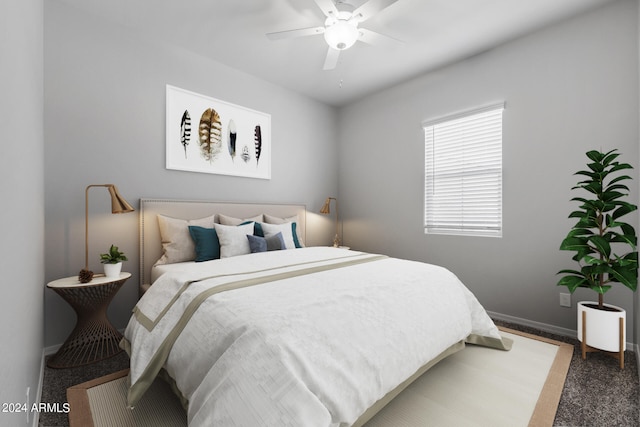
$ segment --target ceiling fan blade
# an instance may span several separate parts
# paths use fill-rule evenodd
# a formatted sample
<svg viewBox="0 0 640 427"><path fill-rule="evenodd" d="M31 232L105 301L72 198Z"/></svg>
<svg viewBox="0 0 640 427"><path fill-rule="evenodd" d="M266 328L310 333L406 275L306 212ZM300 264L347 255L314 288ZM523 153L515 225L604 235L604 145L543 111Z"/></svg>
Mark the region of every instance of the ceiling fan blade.
<svg viewBox="0 0 640 427"><path fill-rule="evenodd" d="M389 36L384 35L364 28L359 28L360 35L358 40L371 45L379 45L391 47L397 47L405 43L402 41Z"/></svg>
<svg viewBox="0 0 640 427"><path fill-rule="evenodd" d="M384 9L388 7L399 0L369 0L354 11L351 19L356 21L361 22L365 21Z"/></svg>
<svg viewBox="0 0 640 427"><path fill-rule="evenodd" d="M301 29L289 30L285 31L268 33L265 35L271 40L277 40L282 39L299 37L315 35L324 33L326 27L321 26L317 27L307 28Z"/></svg>
<svg viewBox="0 0 640 427"><path fill-rule="evenodd" d="M332 15L337 17L338 11L338 10L333 0L314 0L317 5L322 11L324 15L328 17Z"/></svg>
<svg viewBox="0 0 640 427"><path fill-rule="evenodd" d="M340 50L334 49L330 47L329 46L326 58L324 63L323 70L331 70L335 68L337 64L340 52Z"/></svg>

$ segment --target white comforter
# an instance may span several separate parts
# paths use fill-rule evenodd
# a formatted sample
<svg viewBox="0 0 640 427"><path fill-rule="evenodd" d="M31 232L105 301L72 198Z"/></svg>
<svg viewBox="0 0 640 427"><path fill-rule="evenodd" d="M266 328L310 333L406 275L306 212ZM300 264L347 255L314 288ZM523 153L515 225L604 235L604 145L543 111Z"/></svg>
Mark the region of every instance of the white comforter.
<svg viewBox="0 0 640 427"><path fill-rule="evenodd" d="M450 346L474 334L500 341L497 329L471 292L448 270L432 265L338 249L316 247L254 254L195 264L192 272L165 273L139 301L125 333L131 358L129 401L133 406L161 367L165 368L188 403L188 419L191 426L349 426L373 404ZM198 296L231 282L246 286L239 289ZM257 284L255 277L272 276L266 283ZM235 274L239 269L250 273Z"/></svg>

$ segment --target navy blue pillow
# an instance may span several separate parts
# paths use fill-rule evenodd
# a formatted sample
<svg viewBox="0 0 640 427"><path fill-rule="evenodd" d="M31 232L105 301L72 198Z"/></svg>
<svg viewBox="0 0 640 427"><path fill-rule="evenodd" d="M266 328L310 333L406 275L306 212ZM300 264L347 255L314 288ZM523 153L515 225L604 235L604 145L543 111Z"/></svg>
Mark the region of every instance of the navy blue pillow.
<svg viewBox="0 0 640 427"><path fill-rule="evenodd" d="M196 226L189 226L189 231L195 245L196 255L195 262L201 262L216 259L220 259L220 243L215 229Z"/></svg>
<svg viewBox="0 0 640 427"><path fill-rule="evenodd" d="M286 248L282 234L283 233L279 233L267 237L263 237L252 235L247 235L249 242L251 253L263 252L275 250L281 250Z"/></svg>

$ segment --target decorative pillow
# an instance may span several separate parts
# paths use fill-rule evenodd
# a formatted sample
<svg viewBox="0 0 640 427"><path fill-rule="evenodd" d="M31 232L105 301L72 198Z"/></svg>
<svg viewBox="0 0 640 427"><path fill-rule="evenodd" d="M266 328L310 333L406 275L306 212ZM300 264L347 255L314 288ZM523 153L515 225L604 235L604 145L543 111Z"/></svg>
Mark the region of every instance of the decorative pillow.
<svg viewBox="0 0 640 427"><path fill-rule="evenodd" d="M249 223L253 223L254 224L254 228L253 235L261 237L264 237L264 233L262 228L261 223L257 222L253 222L253 221L248 220L238 225L245 225Z"/></svg>
<svg viewBox="0 0 640 427"><path fill-rule="evenodd" d="M213 228L214 224L215 215L193 220L178 219L162 215L157 215L163 250L163 255L155 264L170 264L179 262L192 261L196 258L195 245L193 240L190 235L188 226L193 225L208 228Z"/></svg>
<svg viewBox="0 0 640 427"><path fill-rule="evenodd" d="M298 232L297 222L292 222L291 224L292 228L292 232L295 246L297 248L302 248L304 247L304 243Z"/></svg>
<svg viewBox="0 0 640 427"><path fill-rule="evenodd" d="M249 242L251 253L263 252L277 250L281 250L286 248L281 232L267 237L263 237L252 235L248 235L246 236Z"/></svg>
<svg viewBox="0 0 640 427"><path fill-rule="evenodd" d="M218 222L223 225L234 226L240 225L249 221L254 222L262 222L263 219L261 214L250 218L242 219L224 215L220 214Z"/></svg>
<svg viewBox="0 0 640 427"><path fill-rule="evenodd" d="M299 220L298 219L297 215L285 218L278 217L267 214L264 214L264 222L272 224L282 224L288 222L296 222Z"/></svg>
<svg viewBox="0 0 640 427"><path fill-rule="evenodd" d="M268 214L264 214L264 218L266 223L271 224L277 224L292 223L293 240L294 238L295 247L298 248L304 247L304 243L303 240L298 232L297 221L298 223L298 216L296 215L290 217L284 218L276 217Z"/></svg>
<svg viewBox="0 0 640 427"><path fill-rule="evenodd" d="M195 245L195 254L196 252L195 262L202 262L220 258L220 243L215 228L207 228L196 226L189 226L188 228Z"/></svg>
<svg viewBox="0 0 640 427"><path fill-rule="evenodd" d="M294 249L298 247L295 242L294 235L293 231L295 230L294 225L296 223L287 222L289 223L277 224L273 224L263 223L261 224L265 237L269 237L278 233L282 233L283 240L284 240L286 249Z"/></svg>
<svg viewBox="0 0 640 427"><path fill-rule="evenodd" d="M214 224L215 229L220 243L220 250L221 258L225 258L245 254L251 253L249 242L246 236L248 235L252 235L254 230L254 222L248 222L247 224L235 226L231 226L219 224Z"/></svg>

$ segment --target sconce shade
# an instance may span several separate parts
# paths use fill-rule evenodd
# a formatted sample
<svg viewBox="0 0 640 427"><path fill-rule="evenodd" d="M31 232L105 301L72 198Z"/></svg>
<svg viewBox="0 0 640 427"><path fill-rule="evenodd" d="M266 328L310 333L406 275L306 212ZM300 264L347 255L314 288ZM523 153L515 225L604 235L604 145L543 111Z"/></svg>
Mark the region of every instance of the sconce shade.
<svg viewBox="0 0 640 427"><path fill-rule="evenodd" d="M115 185L109 184L108 186L108 190L111 196L112 210L112 214L120 213L124 213L133 212L134 208L119 194L117 187Z"/></svg>
<svg viewBox="0 0 640 427"><path fill-rule="evenodd" d="M323 214L330 214L330 203L332 199L331 197L328 197L325 202L323 206L320 210L320 213Z"/></svg>

